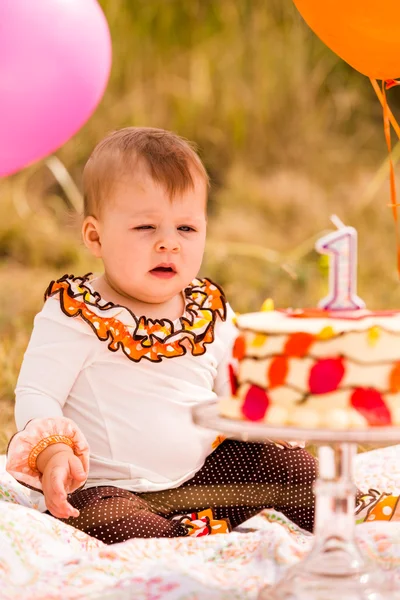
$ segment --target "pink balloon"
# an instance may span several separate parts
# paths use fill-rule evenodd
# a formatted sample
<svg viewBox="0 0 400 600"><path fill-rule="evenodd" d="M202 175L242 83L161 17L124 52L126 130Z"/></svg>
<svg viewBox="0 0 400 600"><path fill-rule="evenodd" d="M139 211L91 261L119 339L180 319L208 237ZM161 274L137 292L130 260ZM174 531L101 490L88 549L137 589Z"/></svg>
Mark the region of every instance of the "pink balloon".
<svg viewBox="0 0 400 600"><path fill-rule="evenodd" d="M106 19L96 0L0 0L0 176L8 175L51 153L73 136L90 117L103 95L108 80L111 64L111 39Z"/></svg>

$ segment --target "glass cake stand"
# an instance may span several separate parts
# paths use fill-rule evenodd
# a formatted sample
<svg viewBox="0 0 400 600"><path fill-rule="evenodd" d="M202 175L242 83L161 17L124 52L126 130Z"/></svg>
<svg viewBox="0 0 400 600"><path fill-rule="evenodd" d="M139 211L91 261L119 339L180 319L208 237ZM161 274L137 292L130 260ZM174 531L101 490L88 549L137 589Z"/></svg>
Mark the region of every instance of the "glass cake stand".
<svg viewBox="0 0 400 600"><path fill-rule="evenodd" d="M238 440L265 442L276 440L304 440L318 444L319 476L315 484L316 506L313 547L307 557L286 571L283 578L275 585L263 588L257 600L383 600L400 598L400 591L393 587L383 571L374 563L362 555L355 538L355 486L352 476L354 459L358 443L385 445L400 442L400 428L376 428L365 430L335 430L269 426L263 423L229 420L218 415L216 401L193 408L193 418L196 424Z"/></svg>

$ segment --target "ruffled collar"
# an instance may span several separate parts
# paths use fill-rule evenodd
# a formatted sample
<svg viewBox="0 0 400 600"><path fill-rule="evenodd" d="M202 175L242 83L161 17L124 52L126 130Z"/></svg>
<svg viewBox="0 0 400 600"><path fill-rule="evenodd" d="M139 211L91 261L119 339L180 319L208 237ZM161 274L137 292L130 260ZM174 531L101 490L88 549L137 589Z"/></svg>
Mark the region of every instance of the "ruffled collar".
<svg viewBox="0 0 400 600"><path fill-rule="evenodd" d="M61 310L69 317L80 318L90 326L100 341L107 342L110 351L122 351L126 357L135 362L146 359L156 363L165 358L172 358L184 355L188 351L195 355L200 355L206 353L206 344L214 342L214 329L217 318L226 321L226 301L223 291L209 279L194 279L184 291L185 309L183 316L175 321L167 319L155 320L143 316L137 317L127 307L104 301L98 292L94 291L90 283L92 273L79 277L65 275L56 281L52 281L45 293L45 300L50 297L58 297Z"/></svg>

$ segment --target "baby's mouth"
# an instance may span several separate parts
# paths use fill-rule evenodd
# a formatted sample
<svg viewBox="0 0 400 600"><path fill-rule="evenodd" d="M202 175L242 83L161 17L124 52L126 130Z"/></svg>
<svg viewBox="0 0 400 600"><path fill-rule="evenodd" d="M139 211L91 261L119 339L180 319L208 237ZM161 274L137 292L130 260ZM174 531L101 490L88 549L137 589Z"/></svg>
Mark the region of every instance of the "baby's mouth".
<svg viewBox="0 0 400 600"><path fill-rule="evenodd" d="M151 274L157 277L166 279L171 278L176 274L176 270L174 265L170 264L161 264L154 268L150 271Z"/></svg>

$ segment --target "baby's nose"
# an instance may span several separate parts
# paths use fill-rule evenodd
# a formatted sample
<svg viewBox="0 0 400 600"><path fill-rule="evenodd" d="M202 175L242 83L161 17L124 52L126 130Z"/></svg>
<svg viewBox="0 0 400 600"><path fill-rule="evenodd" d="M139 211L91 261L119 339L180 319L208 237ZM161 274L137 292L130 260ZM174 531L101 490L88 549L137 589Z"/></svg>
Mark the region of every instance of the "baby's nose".
<svg viewBox="0 0 400 600"><path fill-rule="evenodd" d="M165 236L157 242L156 246L156 250L159 252L163 252L167 251L172 252L179 252L180 250L180 246L179 242L177 238L172 236Z"/></svg>

